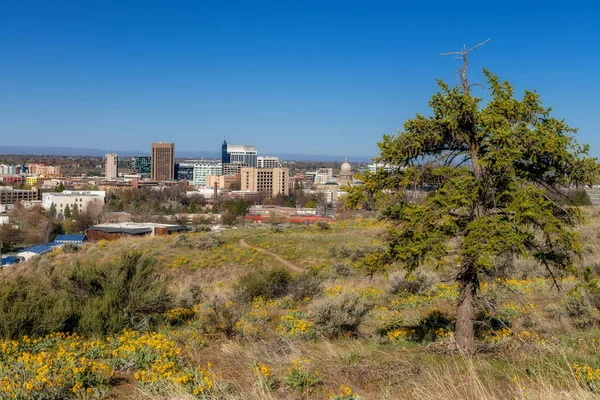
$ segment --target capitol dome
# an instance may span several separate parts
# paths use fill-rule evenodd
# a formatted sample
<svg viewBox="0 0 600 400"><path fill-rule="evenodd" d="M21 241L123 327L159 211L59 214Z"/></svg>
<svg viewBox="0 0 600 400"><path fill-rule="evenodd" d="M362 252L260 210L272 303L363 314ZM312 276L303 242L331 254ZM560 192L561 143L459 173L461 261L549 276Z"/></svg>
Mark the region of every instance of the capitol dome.
<svg viewBox="0 0 600 400"><path fill-rule="evenodd" d="M351 164L347 162L347 158L344 163L341 166L341 171L344 172L350 172L352 168L351 169Z"/></svg>

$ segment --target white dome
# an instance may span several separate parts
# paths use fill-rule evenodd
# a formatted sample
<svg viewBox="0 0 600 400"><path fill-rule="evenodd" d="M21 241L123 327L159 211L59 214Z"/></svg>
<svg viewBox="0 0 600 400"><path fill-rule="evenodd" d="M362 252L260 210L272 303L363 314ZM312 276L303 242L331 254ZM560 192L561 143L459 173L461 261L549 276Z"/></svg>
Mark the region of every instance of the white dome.
<svg viewBox="0 0 600 400"><path fill-rule="evenodd" d="M341 171L344 172L351 172L351 164L347 162L347 158L346 160L341 166Z"/></svg>

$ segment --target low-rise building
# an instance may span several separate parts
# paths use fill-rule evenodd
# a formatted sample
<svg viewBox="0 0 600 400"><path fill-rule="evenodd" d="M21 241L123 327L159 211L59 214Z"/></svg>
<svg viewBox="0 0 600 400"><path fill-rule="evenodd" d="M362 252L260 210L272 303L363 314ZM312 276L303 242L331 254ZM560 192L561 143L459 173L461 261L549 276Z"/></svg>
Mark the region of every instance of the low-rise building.
<svg viewBox="0 0 600 400"><path fill-rule="evenodd" d="M27 261L34 257L43 255L51 252L55 249L63 246L63 243L50 242L50 243L30 247L17 252L17 257L22 260Z"/></svg>
<svg viewBox="0 0 600 400"><path fill-rule="evenodd" d="M184 225L149 223L140 223L126 222L124 223L105 223L96 225L89 228L86 235L89 241L106 240L115 240L123 237L144 236L162 236L177 233L187 232L191 229Z"/></svg>
<svg viewBox="0 0 600 400"><path fill-rule="evenodd" d="M19 202L26 202L37 201L41 200L40 192L38 189L26 190L18 189L14 189L11 187L0 187L0 205L12 205Z"/></svg>
<svg viewBox="0 0 600 400"><path fill-rule="evenodd" d="M63 235L58 235L53 242L65 244L69 243L72 244L77 244L79 245L84 243L87 239L86 235L70 235L67 234Z"/></svg>
<svg viewBox="0 0 600 400"><path fill-rule="evenodd" d="M43 193L42 198L42 207L48 211L54 204L57 216L64 217L65 211L68 207L71 213L76 209L80 212L85 212L92 203L102 206L104 205L105 197L105 192L101 191L83 191L79 192L71 191L65 191L61 193Z"/></svg>
<svg viewBox="0 0 600 400"><path fill-rule="evenodd" d="M241 176L239 173L234 175L219 175L221 176L214 175L210 175L206 177L206 186L209 188L214 188L215 184L217 185L217 188L224 189L230 189L233 185L240 184Z"/></svg>
<svg viewBox="0 0 600 400"><path fill-rule="evenodd" d="M55 166L37 163L30 163L25 165L28 174L35 175L54 176L61 175L62 171L61 166Z"/></svg>

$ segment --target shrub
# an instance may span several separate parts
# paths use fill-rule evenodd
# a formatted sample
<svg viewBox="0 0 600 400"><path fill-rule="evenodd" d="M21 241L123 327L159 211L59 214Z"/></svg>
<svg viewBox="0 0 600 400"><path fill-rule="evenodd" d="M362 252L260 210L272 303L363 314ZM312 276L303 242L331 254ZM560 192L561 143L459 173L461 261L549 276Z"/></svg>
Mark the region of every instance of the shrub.
<svg viewBox="0 0 600 400"><path fill-rule="evenodd" d="M337 296L331 296L323 298L314 303L311 311L311 315L316 329L321 333L327 337L335 338L344 335L353 336L357 336L359 327L367 313L372 309L373 305L369 300L365 299L354 293L350 292L343 292Z"/></svg>
<svg viewBox="0 0 600 400"><path fill-rule="evenodd" d="M223 299L215 296L203 305L201 318L205 325L206 330L222 334L227 338L231 338L237 333L236 326L243 316L244 314L243 308L230 299Z"/></svg>
<svg viewBox="0 0 600 400"><path fill-rule="evenodd" d="M139 329L150 329L163 318L166 311L172 308L173 300L167 289L165 277L156 271L155 260L150 256L138 251L128 251L120 254L114 261L102 264L78 260L68 265L59 266L52 269L44 267L45 273L6 276L0 279L0 335L4 337L17 338L25 335L39 336L58 331L102 335L118 332L126 328Z"/></svg>
<svg viewBox="0 0 600 400"><path fill-rule="evenodd" d="M288 290L288 294L296 301L301 301L307 298L311 298L318 294L322 292L322 283L320 279L311 272L304 272L304 273L297 275L293 280Z"/></svg>
<svg viewBox="0 0 600 400"><path fill-rule="evenodd" d="M316 386L322 383L322 379L319 377L317 372L313 371L308 360L304 359L295 359L290 367L286 376L281 380L288 386L300 392L309 392Z"/></svg>
<svg viewBox="0 0 600 400"><path fill-rule="evenodd" d="M267 270L259 271L255 272L251 272L239 278L234 287L237 298L243 301L250 302L255 298L262 297L266 299L270 299L282 297L286 295L292 281L292 277L290 273L282 267L277 267Z"/></svg>
<svg viewBox="0 0 600 400"><path fill-rule="evenodd" d="M212 249L217 248L223 244L224 244L224 240L220 237L216 235L206 234L207 235L202 235L197 238L190 246L197 249L202 250L208 250Z"/></svg>
<svg viewBox="0 0 600 400"><path fill-rule="evenodd" d="M562 302L568 316L573 319L573 321L576 327L582 329L589 328L597 324L599 317L599 312L590 302L588 298L584 292L580 290L581 291L573 291L567 294Z"/></svg>
<svg viewBox="0 0 600 400"><path fill-rule="evenodd" d="M346 277L352 275L353 271L352 267L349 265L345 263L335 263L333 267L333 272L334 270L335 274L341 277Z"/></svg>
<svg viewBox="0 0 600 400"><path fill-rule="evenodd" d="M438 309L433 309L422 319L420 321L416 327L412 336L412 340L420 342L429 341L435 341L449 335L454 329L454 323L451 317L446 313Z"/></svg>
<svg viewBox="0 0 600 400"><path fill-rule="evenodd" d="M314 225L320 230L324 230L322 231L328 230L331 228L329 223L326 221L319 221Z"/></svg>
<svg viewBox="0 0 600 400"><path fill-rule="evenodd" d="M66 243L61 247L61 251L64 253L75 253L79 251L80 250L80 246L77 245L72 243Z"/></svg>
<svg viewBox="0 0 600 400"><path fill-rule="evenodd" d="M277 225L272 225L270 229L273 233L282 233L284 230L283 226L276 224Z"/></svg>
<svg viewBox="0 0 600 400"><path fill-rule="evenodd" d="M211 232L211 227L208 225L198 225L193 228L193 232L197 232L195 233L202 232Z"/></svg>
<svg viewBox="0 0 600 400"><path fill-rule="evenodd" d="M411 294L422 294L431 289L436 282L436 277L430 274L422 272L417 272L414 276L404 272L400 272L390 275L388 282L388 291L392 294L404 293Z"/></svg>

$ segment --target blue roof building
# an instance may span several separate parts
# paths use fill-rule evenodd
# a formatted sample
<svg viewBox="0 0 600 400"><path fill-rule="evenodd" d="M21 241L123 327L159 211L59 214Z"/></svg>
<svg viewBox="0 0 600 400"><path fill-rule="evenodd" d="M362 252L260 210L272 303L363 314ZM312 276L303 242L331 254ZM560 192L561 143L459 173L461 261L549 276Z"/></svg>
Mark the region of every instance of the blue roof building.
<svg viewBox="0 0 600 400"><path fill-rule="evenodd" d="M0 262L0 267L3 267L12 265L18 262L20 262L19 261L18 257L14 256L7 256L2 258Z"/></svg>
<svg viewBox="0 0 600 400"><path fill-rule="evenodd" d="M51 252L55 248L60 247L65 243L50 242L50 243L39 245L24 249L18 252L17 253L17 257L22 258L26 261L35 256L42 255Z"/></svg>
<svg viewBox="0 0 600 400"><path fill-rule="evenodd" d="M87 239L86 235L58 235L55 240L54 242L61 243L83 244Z"/></svg>

